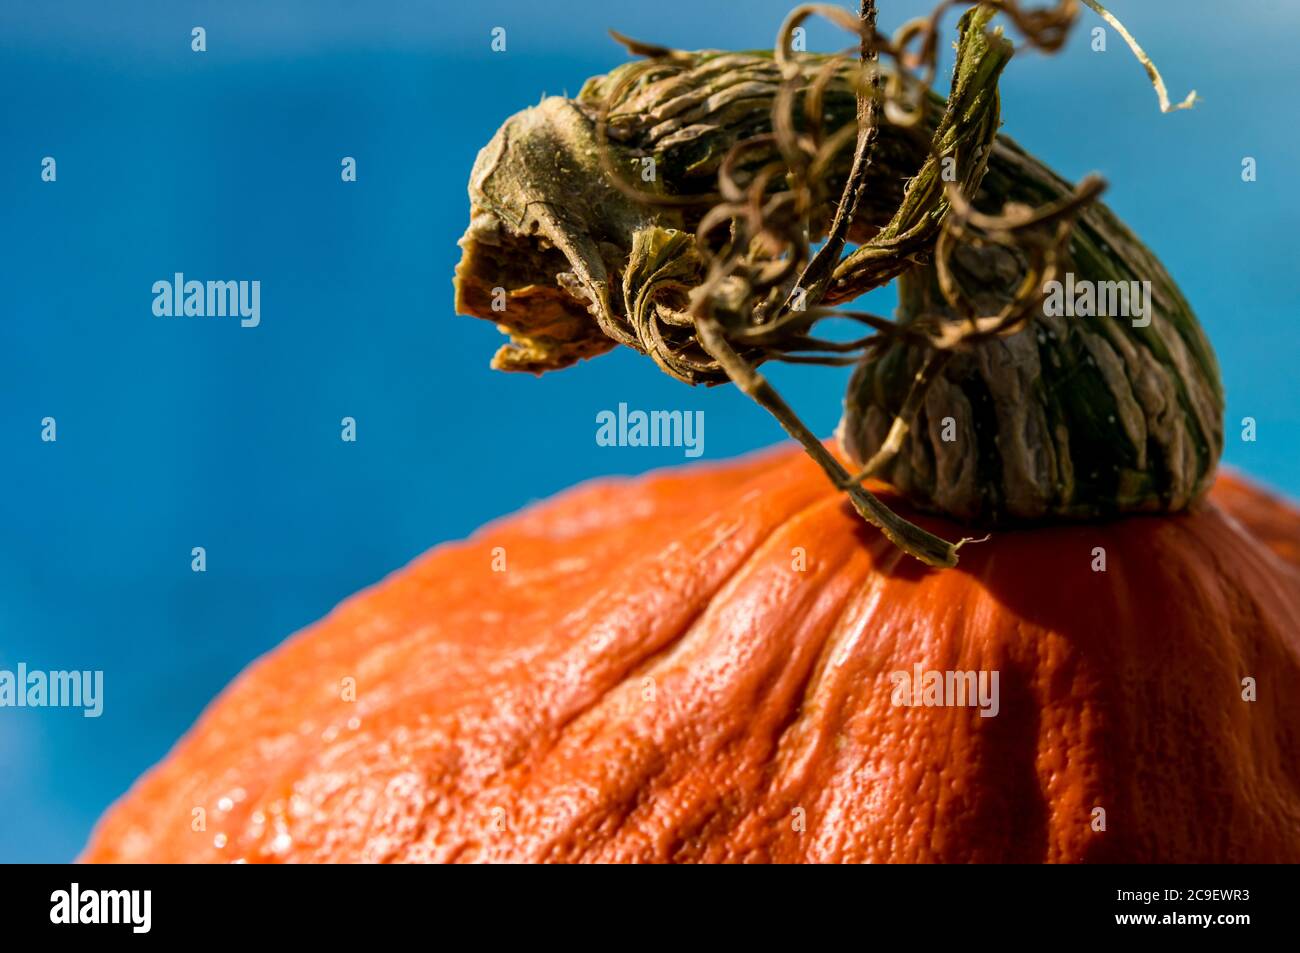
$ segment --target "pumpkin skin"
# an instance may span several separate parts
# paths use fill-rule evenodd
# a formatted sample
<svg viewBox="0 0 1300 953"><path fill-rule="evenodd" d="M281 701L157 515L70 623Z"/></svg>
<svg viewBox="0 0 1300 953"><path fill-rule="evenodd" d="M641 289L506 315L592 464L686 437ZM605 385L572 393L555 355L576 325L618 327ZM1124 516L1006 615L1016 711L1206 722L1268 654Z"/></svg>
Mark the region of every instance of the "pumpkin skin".
<svg viewBox="0 0 1300 953"><path fill-rule="evenodd" d="M1300 513L1230 475L1187 514L1003 532L963 550L959 568L935 572L906 557L859 519L802 452L781 450L722 466L694 466L635 480L591 483L426 554L255 663L215 702L173 752L105 815L82 859L95 862L350 861L1300 862ZM921 668L1000 671L1000 713L983 719L975 707L895 707L889 674ZM889 500L910 518L953 539L960 529ZM1257 680L1258 701L1242 700L1244 677ZM1107 571L1093 572L1094 546L1106 549ZM206 809L206 831L191 830L193 808ZM356 679L356 701L342 701L340 684ZM504 547L507 571L493 572L494 547ZM1093 808L1105 808L1105 831L1093 830Z"/></svg>

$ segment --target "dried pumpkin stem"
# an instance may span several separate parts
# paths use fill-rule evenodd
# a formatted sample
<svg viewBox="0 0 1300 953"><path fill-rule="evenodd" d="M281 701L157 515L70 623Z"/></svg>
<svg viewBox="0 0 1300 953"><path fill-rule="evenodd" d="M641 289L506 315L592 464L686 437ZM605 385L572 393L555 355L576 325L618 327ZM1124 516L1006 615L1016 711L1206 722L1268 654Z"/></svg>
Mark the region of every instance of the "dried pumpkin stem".
<svg viewBox="0 0 1300 953"><path fill-rule="evenodd" d="M1109 324L1087 333L1106 336L1099 400L1075 400L1078 380L1095 375L1075 328L1040 331L1039 344L1055 355L1041 375L1061 382L1037 389L1033 412L1052 423L1051 440L1074 439L1059 422L1072 413L1091 418L1121 359L1133 365L1147 353L1163 368L1204 370L1206 381L1172 380L1162 407L1177 402L1203 439L1191 444L1157 427L1176 471L1207 472L1220 444L1213 422L1218 377L1189 310L1147 252L1093 203L1104 183L1088 178L1072 189L999 136L999 76L1016 48L989 20L1004 13L1031 48L1059 50L1078 14L1077 0L1032 7L1019 0L988 0L971 6L959 23L951 90L946 102L933 92L943 11L970 0L947 0L888 39L876 32L876 0L861 0L858 14L820 2L790 12L769 55L684 52L615 36L648 60L590 82L576 102L546 101L496 137L475 167L480 197L458 294L490 319L482 294L506 267L522 274L514 293L537 303L508 323L513 350L495 366L541 372L624 343L649 355L669 374L692 385L730 381L775 416L868 520L905 551L932 565L954 565L958 549L897 516L859 484L868 476L886 477L912 499L968 521L1001 504L994 469L941 467L907 448L930 432L920 418L953 400L968 437L991 433L969 416L993 399L996 410L1025 392L1014 375L1040 373L1039 353L1017 336L1044 315L1045 288L1067 267L1114 288L1154 274L1158 318L1120 339ZM1177 479L1166 493L1148 473L1146 423L1120 394L1113 412L1079 439L1125 427L1115 464L1075 474L1073 445L1024 467L1000 470L1038 481L1026 514L1093 511L1039 503L1040 485L1073 502L1077 484L1102 501L1133 508L1157 497L1172 509L1185 504L1199 484ZM859 472L852 476L755 369L767 360L824 365L859 364L850 391L839 439ZM830 310L897 277L934 288L893 320ZM793 30L811 16L823 16L857 36L857 59L796 52ZM813 336L814 324L829 317L857 320L878 333L851 342ZM1166 112L1171 108L1159 73L1121 25L1095 0L1084 1L1122 34L1149 73ZM930 390L936 379L963 380L973 374L993 375L982 390ZM981 365L980 346L1004 337L1014 360ZM571 269L556 275L562 292L542 295L560 254ZM515 251L543 242L522 270ZM1112 491L1102 485L1101 471L1118 474ZM642 184L625 174L628 164L641 167ZM1010 451L996 443L987 456L1003 458ZM852 389L879 380L854 401ZM599 334L582 326L594 314ZM512 218L490 210L520 208Z"/></svg>

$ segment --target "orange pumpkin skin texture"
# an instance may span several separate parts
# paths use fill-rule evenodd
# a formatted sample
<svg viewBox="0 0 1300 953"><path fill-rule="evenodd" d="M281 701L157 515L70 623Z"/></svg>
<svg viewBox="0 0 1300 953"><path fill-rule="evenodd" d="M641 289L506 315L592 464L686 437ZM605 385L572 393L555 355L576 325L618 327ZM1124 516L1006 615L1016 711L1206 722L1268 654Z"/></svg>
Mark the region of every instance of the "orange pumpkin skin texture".
<svg viewBox="0 0 1300 953"><path fill-rule="evenodd" d="M82 859L90 861L338 861L1103 862L1300 861L1300 513L1229 475L1189 514L999 533L989 543L965 547L957 570L927 571L863 524L802 452L782 451L734 463L588 485L488 527L466 542L438 547L256 662L217 700L171 754L105 815ZM998 670L1000 713L983 719L975 707L895 707L890 672L924 670ZM957 526L913 515L930 529L956 539ZM1242 679L1256 679L1258 700L1242 700ZM1093 572L1094 547L1106 549L1106 572ZM355 678L356 701L342 700L345 678ZM192 830L195 807L205 808L205 831ZM492 571L495 548L503 548L507 571ZM1094 808L1105 809L1105 831L1094 830Z"/></svg>

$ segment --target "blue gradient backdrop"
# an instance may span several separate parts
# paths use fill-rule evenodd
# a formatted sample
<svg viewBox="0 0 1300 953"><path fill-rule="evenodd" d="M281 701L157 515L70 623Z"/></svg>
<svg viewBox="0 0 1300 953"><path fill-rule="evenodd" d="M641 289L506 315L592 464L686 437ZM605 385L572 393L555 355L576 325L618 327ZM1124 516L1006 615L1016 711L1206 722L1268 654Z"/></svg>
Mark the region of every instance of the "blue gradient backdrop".
<svg viewBox="0 0 1300 953"><path fill-rule="evenodd" d="M725 458L779 440L778 427L731 389L689 390L627 352L541 379L495 374L486 365L500 338L488 323L453 316L450 280L467 214L466 179L476 153L507 115L624 60L605 28L684 47L768 47L787 6L784 0L693 0L452 3L324 0L86 0L7 0L0 8L0 192L4 223L0 340L0 667L104 669L105 712L95 721L70 710L0 709L0 860L69 860L80 850L97 815L171 746L213 696L250 660L428 547L586 478L681 463L682 450L596 447L594 414L618 405L706 410L706 458ZM1212 0L1115 0L1113 5L1161 66L1176 98L1194 85L1205 99L1193 112L1162 116L1140 68L1112 32L1107 53L1091 52L1085 27L1055 60L1028 53L1012 64L1004 84L1004 128L1067 176L1098 170L1112 182L1107 199L1161 257L1195 306L1220 354L1228 396L1228 461L1287 492L1298 493L1296 182L1300 144L1293 97L1300 8L1282 0L1242 0L1226 16ZM178 270L197 278L262 280L262 325L152 317L150 285ZM779 369L773 377L819 432L834 428L847 372ZM882 24L892 28L929 2L882 0ZM845 39L818 25L809 33L812 48L841 48ZM340 157L358 158L359 182L340 182ZM1257 417L1259 442L1241 443L1238 420ZM58 418L58 443L39 441L42 417ZM207 547L208 572L190 572L190 549ZM209 52L190 52L190 29L205 26ZM490 52L491 27L507 28L508 52ZM339 440L342 416L358 419L358 442ZM58 183L40 182L40 160L57 158ZM1260 180L1243 184L1239 163L1255 156Z"/></svg>

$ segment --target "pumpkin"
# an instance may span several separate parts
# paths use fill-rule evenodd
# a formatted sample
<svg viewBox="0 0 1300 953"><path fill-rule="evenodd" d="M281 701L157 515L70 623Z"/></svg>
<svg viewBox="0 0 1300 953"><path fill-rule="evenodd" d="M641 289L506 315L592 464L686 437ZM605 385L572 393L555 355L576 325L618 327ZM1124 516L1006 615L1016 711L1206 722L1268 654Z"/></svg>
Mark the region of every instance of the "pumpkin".
<svg viewBox="0 0 1300 953"><path fill-rule="evenodd" d="M804 454L783 449L725 465L698 465L634 480L591 483L486 528L466 542L438 547L255 663L217 700L174 751L106 814L83 855L86 861L768 861L777 862L1300 861L1300 513L1239 478L1221 475L1210 495L1180 514L1009 530L963 550L960 567L936 572L909 558L864 524ZM933 705L899 690L899 672L998 672L997 706ZM879 483L873 489L933 532L956 533L955 525L917 512Z"/></svg>

